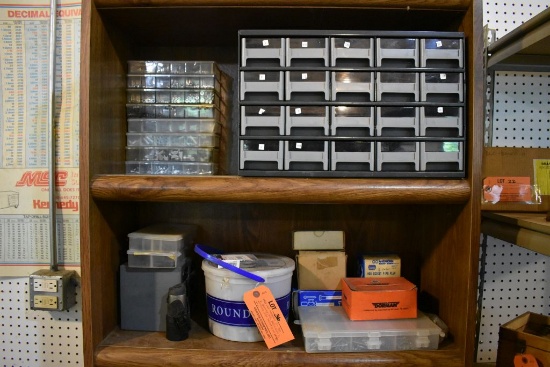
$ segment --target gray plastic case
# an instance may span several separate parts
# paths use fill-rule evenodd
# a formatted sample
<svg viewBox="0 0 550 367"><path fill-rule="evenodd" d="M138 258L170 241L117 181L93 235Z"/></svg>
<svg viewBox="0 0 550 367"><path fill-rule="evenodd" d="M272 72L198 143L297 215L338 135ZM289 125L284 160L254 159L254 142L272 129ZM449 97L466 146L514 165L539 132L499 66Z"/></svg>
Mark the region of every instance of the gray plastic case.
<svg viewBox="0 0 550 367"><path fill-rule="evenodd" d="M331 80L332 84L331 89L331 97L334 102L341 99L346 100L346 94L364 95L363 101L374 101L374 88L375 84L374 79L374 72L354 71L337 71L335 72L331 72Z"/></svg>
<svg viewBox="0 0 550 367"><path fill-rule="evenodd" d="M284 135L285 131L285 119L284 106L241 106L241 135L272 135L272 132L278 132L274 135Z"/></svg>
<svg viewBox="0 0 550 367"><path fill-rule="evenodd" d="M261 38L257 38L243 38L241 48L241 58L242 66L247 66L249 59L251 62L258 61L270 62L267 60L276 60L276 65L281 66L285 66L285 51L286 47L284 38L267 38L269 37Z"/></svg>
<svg viewBox="0 0 550 367"><path fill-rule="evenodd" d="M333 141L331 144L331 170L362 171L374 171L375 153L374 142L364 141Z"/></svg>
<svg viewBox="0 0 550 367"><path fill-rule="evenodd" d="M318 135L329 135L329 106L286 106L286 135L296 135L295 131L304 132L309 136ZM316 132L320 132L322 134L317 134Z"/></svg>
<svg viewBox="0 0 550 367"><path fill-rule="evenodd" d="M240 140L240 169L263 169L267 170L270 169L283 170L284 156L283 145L283 141L273 140L264 141L260 140Z"/></svg>
<svg viewBox="0 0 550 367"><path fill-rule="evenodd" d="M435 134L437 136L446 136L463 137L463 107L447 106L422 106L420 109L421 112L420 117L420 136L430 136Z"/></svg>
<svg viewBox="0 0 550 367"><path fill-rule="evenodd" d="M311 171L318 167L322 170L328 170L329 154L328 141L309 141L306 140L302 141L285 141L284 170L301 170L309 168Z"/></svg>
<svg viewBox="0 0 550 367"><path fill-rule="evenodd" d="M397 170L406 172L407 171L419 171L420 165L420 143L412 141L383 141L381 142L377 142L377 171L386 171Z"/></svg>
<svg viewBox="0 0 550 367"><path fill-rule="evenodd" d="M389 98L396 98L390 100L403 102L412 101L419 101L420 86L419 85L419 77L418 73L412 72L377 72L376 79L376 87L377 101L385 101Z"/></svg>
<svg viewBox="0 0 550 367"><path fill-rule="evenodd" d="M401 66L419 67L419 40L415 38L377 38L376 50L377 60L376 66L381 67L387 66L387 62L401 64Z"/></svg>
<svg viewBox="0 0 550 367"><path fill-rule="evenodd" d="M464 44L462 39L458 38L449 39L441 38L430 38L426 39L421 39L421 67L431 67L455 65L455 67L461 68L463 67L464 53ZM452 64L451 64L446 61L452 61Z"/></svg>
<svg viewBox="0 0 550 367"><path fill-rule="evenodd" d="M374 113L374 106L331 106L331 125L330 127L332 136L345 136L348 131L352 132L353 136L374 136L374 120L375 122Z"/></svg>
<svg viewBox="0 0 550 367"><path fill-rule="evenodd" d="M284 80L282 71L249 71L245 72L241 72L241 79L240 100L246 100L248 94L259 93L270 93L276 95L276 99L283 100L284 94Z"/></svg>
<svg viewBox="0 0 550 367"><path fill-rule="evenodd" d="M385 136L385 130L390 130L392 129L400 131L404 131L408 130L413 131L412 136L419 136L419 123L420 119L418 107L406 106L384 106L382 107L376 107L377 120L376 125L377 136Z"/></svg>
<svg viewBox="0 0 550 367"><path fill-rule="evenodd" d="M463 170L463 163L464 155L462 142L432 141L434 142L420 142L420 167L421 171L439 170L452 171L459 171Z"/></svg>
<svg viewBox="0 0 550 367"><path fill-rule="evenodd" d="M322 94L325 101L329 101L330 99L329 87L330 83L329 75L329 71L285 71L285 94L286 100L291 100L297 96L299 98L300 94L306 94L317 93Z"/></svg>
<svg viewBox="0 0 550 367"><path fill-rule="evenodd" d="M372 38L358 37L331 37L331 66L338 66L340 61L366 60L367 66L373 66L374 56L374 42Z"/></svg>
<svg viewBox="0 0 550 367"><path fill-rule="evenodd" d="M304 38L305 37L286 38L286 66L292 66L295 61L305 60L306 61L313 61L317 60L321 62L323 66L329 66L329 54L328 39L324 37Z"/></svg>
<svg viewBox="0 0 550 367"><path fill-rule="evenodd" d="M433 101L444 100L450 102L463 102L463 96L464 86L462 73L450 73L442 72L440 73L421 73L420 77L421 83L420 89L421 91L421 101Z"/></svg>

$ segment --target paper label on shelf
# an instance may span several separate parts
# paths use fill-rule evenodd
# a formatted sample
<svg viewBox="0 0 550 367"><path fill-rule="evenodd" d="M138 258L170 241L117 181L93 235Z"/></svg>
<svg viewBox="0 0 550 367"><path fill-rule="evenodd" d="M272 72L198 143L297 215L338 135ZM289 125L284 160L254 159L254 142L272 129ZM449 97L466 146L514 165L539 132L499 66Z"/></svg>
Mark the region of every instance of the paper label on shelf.
<svg viewBox="0 0 550 367"><path fill-rule="evenodd" d="M533 355L529 354L517 354L514 358L514 367L539 367L538 363L536 359Z"/></svg>
<svg viewBox="0 0 550 367"><path fill-rule="evenodd" d="M532 196L531 183L529 177L486 177L483 182L483 196L485 201L496 203L500 201L503 202L532 202Z"/></svg>
<svg viewBox="0 0 550 367"><path fill-rule="evenodd" d="M265 39L267 40L263 40L262 43L262 45L265 47L269 46L269 40Z"/></svg>
<svg viewBox="0 0 550 367"><path fill-rule="evenodd" d="M270 349L294 339L294 337L286 320L286 318L269 288L265 284L244 293L244 301L250 312L255 322L257 327L267 346Z"/></svg>
<svg viewBox="0 0 550 367"><path fill-rule="evenodd" d="M539 190L541 195L550 195L550 160L546 159L533 159L534 169L534 180Z"/></svg>

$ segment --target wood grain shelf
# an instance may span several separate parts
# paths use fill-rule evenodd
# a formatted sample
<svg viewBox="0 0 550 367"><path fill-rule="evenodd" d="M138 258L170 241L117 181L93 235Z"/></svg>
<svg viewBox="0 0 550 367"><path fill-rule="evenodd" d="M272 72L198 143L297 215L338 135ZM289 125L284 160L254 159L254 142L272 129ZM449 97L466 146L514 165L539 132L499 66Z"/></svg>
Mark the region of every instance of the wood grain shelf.
<svg viewBox="0 0 550 367"><path fill-rule="evenodd" d="M488 235L542 254L550 257L550 222L546 222L546 213L531 213L523 212L519 213L507 212L482 212L482 224L481 228L482 232Z"/></svg>
<svg viewBox="0 0 550 367"><path fill-rule="evenodd" d="M93 178L91 185L92 197L99 200L144 201L220 202L292 203L367 204L423 204L446 203L453 204L466 203L471 193L470 184L465 180L418 180L340 179L302 178L250 178L235 176L215 176L193 177L112 175L98 175Z"/></svg>

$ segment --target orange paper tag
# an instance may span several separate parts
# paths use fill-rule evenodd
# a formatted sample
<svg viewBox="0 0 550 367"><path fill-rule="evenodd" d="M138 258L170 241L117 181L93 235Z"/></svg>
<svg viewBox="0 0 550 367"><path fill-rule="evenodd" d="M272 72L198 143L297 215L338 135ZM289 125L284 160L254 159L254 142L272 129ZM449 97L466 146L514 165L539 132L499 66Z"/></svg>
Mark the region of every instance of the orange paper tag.
<svg viewBox="0 0 550 367"><path fill-rule="evenodd" d="M277 346L294 339L294 337L282 312L269 288L263 284L251 290L244 293L244 301L252 316L260 333L269 349Z"/></svg>
<svg viewBox="0 0 550 367"><path fill-rule="evenodd" d="M514 358L514 367L539 367L538 363L536 359L533 355L529 354L517 354Z"/></svg>
<svg viewBox="0 0 550 367"><path fill-rule="evenodd" d="M484 200L493 203L502 202L528 202L532 201L532 197L530 177L488 177L483 180Z"/></svg>

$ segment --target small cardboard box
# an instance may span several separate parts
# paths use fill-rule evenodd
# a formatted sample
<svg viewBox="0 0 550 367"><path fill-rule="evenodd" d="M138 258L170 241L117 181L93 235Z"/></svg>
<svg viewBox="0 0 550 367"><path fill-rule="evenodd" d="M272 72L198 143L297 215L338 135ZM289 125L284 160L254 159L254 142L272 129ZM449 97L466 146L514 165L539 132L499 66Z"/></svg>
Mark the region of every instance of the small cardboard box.
<svg viewBox="0 0 550 367"><path fill-rule="evenodd" d="M402 277L390 277L386 278L346 278L342 279L342 306L351 320L377 320L390 319L413 318L417 318L417 287L412 283Z"/></svg>
<svg viewBox="0 0 550 367"><path fill-rule="evenodd" d="M306 290L337 290L341 289L340 280L346 276L346 254L342 251L300 251L296 257L298 269L297 271L298 283L298 288Z"/></svg>
<svg viewBox="0 0 550 367"><path fill-rule="evenodd" d="M497 356L497 366L502 367L514 367L514 357L520 353L530 354L536 358L539 366L550 366L550 317L538 314L527 312L508 322L500 326Z"/></svg>
<svg viewBox="0 0 550 367"><path fill-rule="evenodd" d="M401 276L401 260L399 256L394 254L374 254L372 255L365 255L361 257L359 266L360 272L359 276L367 278L384 277L397 277Z"/></svg>
<svg viewBox="0 0 550 367"><path fill-rule="evenodd" d="M343 250L345 246L345 236L343 231L295 231L293 234L293 250Z"/></svg>

